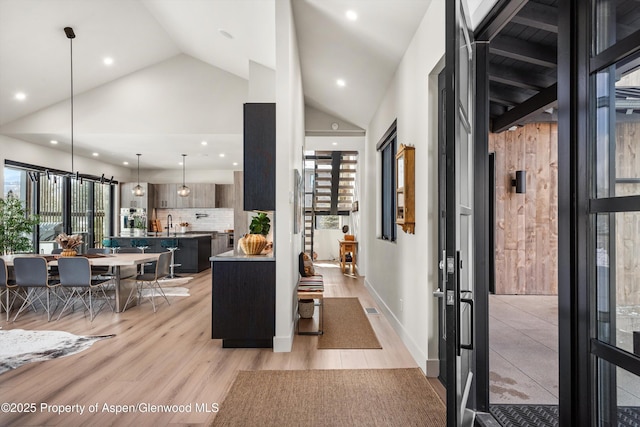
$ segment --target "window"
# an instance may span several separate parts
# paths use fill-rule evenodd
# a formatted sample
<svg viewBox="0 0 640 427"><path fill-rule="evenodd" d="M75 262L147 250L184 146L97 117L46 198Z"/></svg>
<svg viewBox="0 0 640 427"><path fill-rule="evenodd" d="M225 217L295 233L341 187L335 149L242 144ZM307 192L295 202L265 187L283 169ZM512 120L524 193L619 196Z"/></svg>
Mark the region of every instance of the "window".
<svg viewBox="0 0 640 427"><path fill-rule="evenodd" d="M318 230L340 230L340 216L336 215L318 215L314 218L316 219L316 224L315 228Z"/></svg>
<svg viewBox="0 0 640 427"><path fill-rule="evenodd" d="M381 154L381 201L381 234L380 239L391 241L396 241L395 212L395 181L396 177L395 170L395 160L397 141L397 121L396 119L376 147Z"/></svg>

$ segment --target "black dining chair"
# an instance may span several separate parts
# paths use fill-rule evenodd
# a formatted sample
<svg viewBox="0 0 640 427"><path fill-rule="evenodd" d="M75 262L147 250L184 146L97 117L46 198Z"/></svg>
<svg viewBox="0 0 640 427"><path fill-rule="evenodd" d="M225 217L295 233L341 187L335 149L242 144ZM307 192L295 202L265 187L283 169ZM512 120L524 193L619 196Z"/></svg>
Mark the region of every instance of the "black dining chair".
<svg viewBox="0 0 640 427"><path fill-rule="evenodd" d="M36 309L36 302L40 303L46 312L48 321L51 319L50 302L50 287L55 285L58 281L49 278L47 260L43 257L37 255L32 257L18 257L14 259L15 286L14 293L15 297L22 299L22 303L13 319L14 322L21 313L29 308ZM26 295L20 292L20 288L25 288ZM46 303L42 300L46 296Z"/></svg>
<svg viewBox="0 0 640 427"><path fill-rule="evenodd" d="M65 257L58 259L58 266L60 274L60 281L59 285L64 291L65 298L63 307L57 318L58 320L66 310L73 307L76 302L81 302L89 312L91 322L100 311L101 311L105 304L109 305L113 312L113 306L105 290L105 285L109 283L110 279L92 279L91 265L87 257L78 256L76 257ZM99 297L103 299L102 305L96 310L94 301L95 297Z"/></svg>

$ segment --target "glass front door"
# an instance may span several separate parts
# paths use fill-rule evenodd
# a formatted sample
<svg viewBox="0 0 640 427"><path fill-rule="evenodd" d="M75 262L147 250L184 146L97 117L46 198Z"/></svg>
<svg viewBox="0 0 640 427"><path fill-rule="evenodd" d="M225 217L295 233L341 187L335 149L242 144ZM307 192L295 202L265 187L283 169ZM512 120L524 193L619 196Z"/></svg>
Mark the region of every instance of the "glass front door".
<svg viewBox="0 0 640 427"><path fill-rule="evenodd" d="M444 215L441 220L444 226L444 250L441 262L444 295L443 295L446 347L447 426L472 426L474 418L473 406L474 356L474 330L473 235L473 139L472 132L473 120L474 68L473 35L469 28L468 11L465 0L447 1L446 18L446 33L447 37L445 73L445 103L444 174L440 174L444 182Z"/></svg>

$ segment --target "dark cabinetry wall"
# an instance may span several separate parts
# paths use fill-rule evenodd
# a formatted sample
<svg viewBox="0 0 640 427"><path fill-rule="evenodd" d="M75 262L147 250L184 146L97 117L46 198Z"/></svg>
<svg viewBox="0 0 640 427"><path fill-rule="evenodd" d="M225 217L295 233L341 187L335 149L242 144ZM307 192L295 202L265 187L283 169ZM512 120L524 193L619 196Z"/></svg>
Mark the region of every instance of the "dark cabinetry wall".
<svg viewBox="0 0 640 427"><path fill-rule="evenodd" d="M244 107L244 211L263 210L271 211L275 210L275 169L276 135L276 111L274 103L246 103Z"/></svg>
<svg viewBox="0 0 640 427"><path fill-rule="evenodd" d="M272 347L275 330L275 261L213 261L212 266L212 339L223 339L223 347Z"/></svg>

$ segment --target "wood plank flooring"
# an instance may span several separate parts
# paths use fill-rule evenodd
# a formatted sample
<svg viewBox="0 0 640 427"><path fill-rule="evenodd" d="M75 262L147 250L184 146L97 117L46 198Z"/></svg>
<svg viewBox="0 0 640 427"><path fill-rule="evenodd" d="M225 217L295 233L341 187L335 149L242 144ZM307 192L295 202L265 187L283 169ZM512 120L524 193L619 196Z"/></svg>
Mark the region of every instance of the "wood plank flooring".
<svg viewBox="0 0 640 427"><path fill-rule="evenodd" d="M45 314L32 312L21 315L15 323L7 323L3 316L0 325L3 329L61 330L80 335L116 334L116 337L97 342L90 349L74 355L44 362L32 363L0 375L0 402L36 403L39 410L32 414L0 413L0 425L75 425L125 425L150 426L209 424L215 416L211 405L221 403L239 370L407 368L417 366L406 348L382 314L368 315L383 350L317 350L317 336L295 336L291 353L275 353L269 349L222 349L221 340L210 340L211 328L211 270L206 270L185 286L190 289L191 297L169 297L171 306L162 301L155 315L148 301L123 313L101 312L92 323L81 310L67 315L57 321L47 322ZM363 285L363 279L344 276L335 263L319 263L318 272L325 276L325 295L329 297L358 296L364 307L378 307ZM154 412L115 413L103 410L105 405L184 405L181 412ZM39 411L41 402L51 405L85 405L85 412L82 416L76 413L58 414ZM88 413L90 404L99 406L96 413Z"/></svg>

